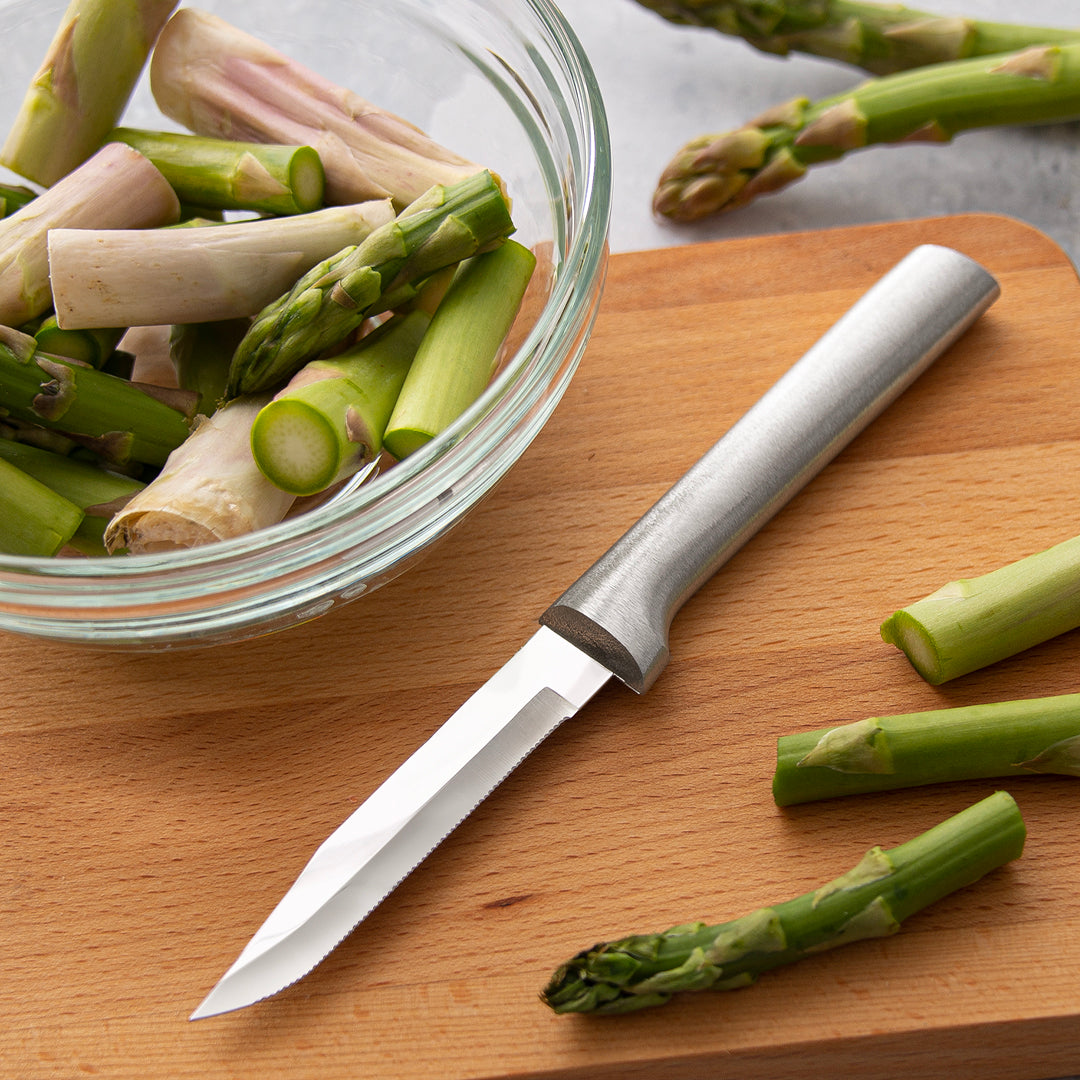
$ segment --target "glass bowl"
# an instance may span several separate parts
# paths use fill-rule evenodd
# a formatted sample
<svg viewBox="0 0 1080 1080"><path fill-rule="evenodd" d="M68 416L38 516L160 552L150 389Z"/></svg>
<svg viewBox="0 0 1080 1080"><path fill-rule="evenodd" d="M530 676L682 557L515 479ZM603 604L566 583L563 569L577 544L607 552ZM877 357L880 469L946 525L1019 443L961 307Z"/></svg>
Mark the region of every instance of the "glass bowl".
<svg viewBox="0 0 1080 1080"><path fill-rule="evenodd" d="M530 329L487 391L455 424L419 451L363 485L261 532L187 551L135 556L39 559L0 555L0 629L44 638L134 650L191 647L247 638L293 626L370 592L406 571L428 548L456 526L508 471L547 421L573 376L592 328L606 270L611 187L610 152L604 108L587 56L559 11L549 0L372 0L351 2L209 0L196 5L223 17L350 89L422 127L438 141L501 175L512 200L517 240L551 255L538 263L543 305ZM6 131L67 4L42 0L0 0L0 36L8 47L0 78L0 129ZM123 119L130 126L164 126L143 78Z"/></svg>

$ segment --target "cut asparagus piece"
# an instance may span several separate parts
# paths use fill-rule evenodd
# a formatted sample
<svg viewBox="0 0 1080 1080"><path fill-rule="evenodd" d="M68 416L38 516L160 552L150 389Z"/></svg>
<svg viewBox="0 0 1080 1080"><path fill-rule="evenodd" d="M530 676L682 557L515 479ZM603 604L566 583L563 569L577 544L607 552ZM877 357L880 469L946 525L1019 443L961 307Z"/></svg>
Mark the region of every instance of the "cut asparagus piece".
<svg viewBox="0 0 1080 1080"><path fill-rule="evenodd" d="M72 0L61 20L41 66L33 80L0 153L0 162L20 175L49 188L97 151L118 121L145 66L151 47L176 5L175 0Z"/></svg>
<svg viewBox="0 0 1080 1080"><path fill-rule="evenodd" d="M330 358L309 362L259 414L252 427L252 451L259 468L274 484L295 495L313 495L350 476L380 453L385 429L418 347L431 320L426 313L416 310L377 329L352 348Z"/></svg>
<svg viewBox="0 0 1080 1080"><path fill-rule="evenodd" d="M60 327L152 326L217 321L255 314L295 283L310 268L345 246L356 244L395 217L389 199L332 208L301 215L209 225L204 228L182 227L155 230L70 228L53 228L47 238L53 302Z"/></svg>
<svg viewBox="0 0 1080 1080"><path fill-rule="evenodd" d="M481 168L434 142L413 125L338 86L219 17L194 8L182 8L172 17L160 36L150 66L152 92L161 112L194 133L232 140L310 145L318 151L326 173L326 200L333 204L391 197L400 210L436 184L451 184L477 172Z"/></svg>
<svg viewBox="0 0 1080 1080"><path fill-rule="evenodd" d="M642 4L673 23L708 28L742 39L762 52L783 56L798 52L847 63L880 76L936 63L1021 50L1031 45L1080 42L1080 31L997 22L976 18L930 13L891 3L876 3L865 0L772 0L766 5L757 0L637 0Z"/></svg>
<svg viewBox="0 0 1080 1080"><path fill-rule="evenodd" d="M537 261L531 250L510 239L495 250L471 258L462 265L432 319L431 326L416 355L387 426L384 442L388 451L399 460L413 453L453 423L482 393L494 373L501 346L515 318Z"/></svg>
<svg viewBox="0 0 1080 1080"><path fill-rule="evenodd" d="M675 221L694 221L714 213L733 210L802 178L813 165L837 160L854 151L874 145L918 141L945 143L958 133L986 126L1048 123L1080 118L1080 45L1036 46L1020 52L933 65L862 83L852 90L812 103L806 98L797 98L766 112L739 130L700 136L683 145L662 173L653 196L654 212Z"/></svg>
<svg viewBox="0 0 1080 1080"><path fill-rule="evenodd" d="M0 211L0 217L8 216L14 213L36 197L36 193L31 189L21 185L0 184L0 201L4 205Z"/></svg>
<svg viewBox="0 0 1080 1080"><path fill-rule="evenodd" d="M960 780L1050 773L1080 777L1080 694L982 704L871 718L830 728L783 736L777 741L777 761L773 779L773 798L781 806L840 796Z"/></svg>
<svg viewBox="0 0 1080 1080"><path fill-rule="evenodd" d="M174 367L178 385L199 395L198 411L206 415L212 414L224 399L229 368L233 354L248 326L246 318L203 323L176 325L171 327L169 345L170 357Z"/></svg>
<svg viewBox="0 0 1080 1080"><path fill-rule="evenodd" d="M842 944L895 933L906 918L951 892L971 884L1022 853L1026 827L1014 800L1005 792L997 792L890 851L875 846L852 870L818 889L776 906L761 908L733 921L710 926L700 922L678 926L659 934L642 934L593 946L557 968L540 996L556 1012L623 1013L666 1003L675 992L710 989L735 989L751 984L760 973Z"/></svg>
<svg viewBox="0 0 1080 1080"><path fill-rule="evenodd" d="M234 141L200 136L121 127L114 130L109 138L127 144L147 157L171 184L182 204L220 210L251 211L279 215L311 212L322 207L325 184L324 170L318 154L312 147Z"/></svg>
<svg viewBox="0 0 1080 1080"><path fill-rule="evenodd" d="M881 639L903 651L918 674L935 686L996 662L1080 626L1080 536L977 577L952 581L928 596L893 613L880 627Z"/></svg>
<svg viewBox="0 0 1080 1080"><path fill-rule="evenodd" d="M132 383L71 360L39 352L34 338L0 325L0 404L8 416L61 431L94 448L105 460L119 464L136 461L159 466L186 439L197 395Z"/></svg>
<svg viewBox="0 0 1080 1080"><path fill-rule="evenodd" d="M53 313L45 318L34 332L39 351L77 360L101 370L113 355L127 328L103 328L61 329Z"/></svg>
<svg viewBox="0 0 1080 1080"><path fill-rule="evenodd" d="M7 460L0 458L0 550L8 554L36 557L51 557L63 548L75 533L84 516L80 508Z"/></svg>
<svg viewBox="0 0 1080 1080"><path fill-rule="evenodd" d="M170 456L160 474L115 516L106 531L105 541L109 551L125 550L133 555L191 548L249 533L281 521L293 503L293 496L281 490L264 477L253 460L250 448L251 426L257 413L270 398L264 396L235 399L208 418L200 419L189 439Z"/></svg>
<svg viewBox="0 0 1080 1080"><path fill-rule="evenodd" d="M0 459L15 466L71 503L84 513L76 531L68 538L66 546L84 555L105 555L104 532L110 520L144 484L139 480L101 469L89 463L10 439L0 438Z"/></svg>
<svg viewBox="0 0 1080 1080"><path fill-rule="evenodd" d="M47 245L48 230L66 227L73 229L143 229L175 222L180 214L176 194L155 167L142 155L122 144L111 143L102 148L80 167L12 215L0 220L0 323L17 326L47 311L52 306Z"/></svg>
<svg viewBox="0 0 1080 1080"><path fill-rule="evenodd" d="M343 340L367 318L396 306L415 294L415 286L437 270L499 245L513 230L508 204L500 186L490 172L481 172L449 187L435 186L392 221L376 230L360 244L350 246L309 270L289 291L260 311L235 354L229 380L229 396L254 393L276 388L323 351Z"/></svg>

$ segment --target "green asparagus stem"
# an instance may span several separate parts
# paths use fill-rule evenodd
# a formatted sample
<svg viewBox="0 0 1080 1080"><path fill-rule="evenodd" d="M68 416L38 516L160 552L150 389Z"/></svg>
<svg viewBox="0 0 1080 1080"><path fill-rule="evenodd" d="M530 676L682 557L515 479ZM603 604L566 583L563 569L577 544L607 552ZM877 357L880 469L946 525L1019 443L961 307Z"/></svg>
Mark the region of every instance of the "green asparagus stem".
<svg viewBox="0 0 1080 1080"><path fill-rule="evenodd" d="M388 451L399 460L413 453L446 428L478 398L492 378L501 346L515 318L537 261L532 251L510 239L495 250L476 256L463 264L435 312L429 330L406 377L383 439Z"/></svg>
<svg viewBox="0 0 1080 1080"><path fill-rule="evenodd" d="M675 221L691 222L717 212L733 210L802 178L812 166L842 158L846 154L873 145L917 141L945 143L958 133L985 126L1047 123L1080 118L1080 46L1036 46L1021 52L939 64L865 82L852 90L814 103L800 97L766 112L742 128L722 134L703 135L684 145L662 173L652 200L655 213Z"/></svg>
<svg viewBox="0 0 1080 1080"><path fill-rule="evenodd" d="M146 158L123 144L108 144L73 172L13 214L0 220L0 323L15 327L49 310L52 305L47 246L49 231L63 227L74 229L144 229L177 221L180 203L168 183Z"/></svg>
<svg viewBox="0 0 1080 1080"><path fill-rule="evenodd" d="M200 417L190 438L171 454L160 474L117 513L105 533L107 549L137 554L192 548L256 531L280 521L293 505L294 497L278 488L263 476L251 456L250 439L252 422L268 399L267 395L235 399L208 418Z"/></svg>
<svg viewBox="0 0 1080 1080"><path fill-rule="evenodd" d="M173 16L159 38L150 67L151 87L156 103L166 116L197 134L232 140L310 145L317 149L325 170L327 203L347 203L390 197L400 210L436 184L452 184L479 171L480 167L445 149L411 124L340 87L218 17L194 8L182 8Z"/></svg>
<svg viewBox="0 0 1080 1080"><path fill-rule="evenodd" d="M378 329L352 348L330 358L309 362L259 414L252 427L252 453L261 471L277 486L296 495L313 495L350 476L381 453L383 434L417 349L431 320L425 312L415 311Z"/></svg>
<svg viewBox="0 0 1080 1080"><path fill-rule="evenodd" d="M309 146L240 142L200 136L121 127L111 132L110 139L127 144L147 157L167 179L183 204L222 210L255 211L269 214L286 215L314 211L323 205L325 175L318 153Z"/></svg>
<svg viewBox="0 0 1080 1080"><path fill-rule="evenodd" d="M34 334L40 352L53 354L80 361L100 370L110 360L127 328L105 328L61 329L54 313L42 320Z"/></svg>
<svg viewBox="0 0 1080 1080"><path fill-rule="evenodd" d="M104 470L86 462L13 440L0 438L0 459L15 466L83 511L82 521L67 542L67 546L82 554L98 556L106 554L103 538L108 522L144 485L141 481Z"/></svg>
<svg viewBox="0 0 1080 1080"><path fill-rule="evenodd" d="M205 415L212 414L224 398L229 368L233 354L248 327L248 319L233 319L204 323L173 325L170 332L169 350L179 387L199 394L197 411Z"/></svg>
<svg viewBox="0 0 1080 1080"><path fill-rule="evenodd" d="M167 229L81 228L53 228L48 235L48 256L53 303L61 327L146 326L216 321L255 314L297 281L308 269L347 245L355 244L395 217L389 199L333 208L305 214L194 227L186 225Z"/></svg>
<svg viewBox="0 0 1080 1080"><path fill-rule="evenodd" d="M83 518L83 512L74 504L6 460L0 457L0 551L21 556L52 557L71 539Z"/></svg>
<svg viewBox="0 0 1080 1080"><path fill-rule="evenodd" d="M29 188L20 185L0 184L0 202L3 206L0 210L0 218L11 215L36 197L36 193Z"/></svg>
<svg viewBox="0 0 1080 1080"><path fill-rule="evenodd" d="M666 1003L675 992L708 989L734 989L751 984L760 973L848 942L894 934L906 918L949 893L966 886L1021 854L1025 838L1025 824L1011 795L999 791L900 846L886 851L876 846L852 870L819 889L772 907L761 908L731 922L710 926L700 923L677 926L663 933L636 935L585 950L558 968L540 996L556 1012L622 1013Z"/></svg>
<svg viewBox="0 0 1080 1080"><path fill-rule="evenodd" d="M20 175L49 188L97 151L125 108L157 36L176 5L175 0L72 0L63 16L41 66L33 80L0 153L0 162Z"/></svg>
<svg viewBox="0 0 1080 1080"><path fill-rule="evenodd" d="M861 0L725 0L637 0L672 23L709 28L741 39L763 52L784 56L799 52L850 64L880 76L936 63L1021 50L1031 45L1080 42L1080 31L994 22L976 18L939 15L889 3L877 3Z"/></svg>
<svg viewBox="0 0 1080 1080"><path fill-rule="evenodd" d="M500 186L490 172L481 172L449 187L435 186L393 221L377 229L360 244L350 246L311 269L291 290L259 312L234 357L228 387L230 397L276 388L324 350L342 341L370 315L395 307L415 292L415 285L433 272L499 245L513 230L508 204Z"/></svg>
<svg viewBox="0 0 1080 1080"><path fill-rule="evenodd" d="M902 650L918 673L929 683L937 685L982 668L1080 626L1080 537L1076 537L983 575L951 582L929 595L892 614L880 627L882 640Z"/></svg>
<svg viewBox="0 0 1080 1080"><path fill-rule="evenodd" d="M16 419L66 432L98 451L105 460L121 464L132 460L154 465L163 464L170 452L187 438L196 395L135 384L73 361L39 352L34 338L0 325L0 407Z"/></svg>
<svg viewBox="0 0 1080 1080"><path fill-rule="evenodd" d="M783 806L839 796L960 780L1048 773L1080 777L1080 694L958 707L866 719L834 727L779 737L772 791L776 804Z"/></svg>

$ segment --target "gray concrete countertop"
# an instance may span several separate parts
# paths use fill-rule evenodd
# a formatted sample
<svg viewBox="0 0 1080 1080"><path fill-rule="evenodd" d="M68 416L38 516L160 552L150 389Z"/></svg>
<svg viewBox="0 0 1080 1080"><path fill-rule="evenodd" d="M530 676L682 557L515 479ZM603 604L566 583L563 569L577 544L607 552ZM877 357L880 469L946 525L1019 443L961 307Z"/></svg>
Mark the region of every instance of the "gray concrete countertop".
<svg viewBox="0 0 1080 1080"><path fill-rule="evenodd" d="M768 107L801 95L816 99L841 91L869 77L859 69L810 57L777 57L759 52L741 40L702 28L675 26L632 0L560 0L560 7L580 39L594 67L608 113L613 149L614 193L611 239L612 251L638 250L708 240L976 211L1002 213L1036 226L1056 241L1075 262L1080 253L1080 123L966 132L944 145L917 144L863 149L836 163L815 167L799 183L739 210L688 227L654 220L650 198L659 173L683 143L697 135L734 129ZM1031 25L1080 27L1080 9L1075 0L912 0L911 6L941 14L960 14Z"/></svg>

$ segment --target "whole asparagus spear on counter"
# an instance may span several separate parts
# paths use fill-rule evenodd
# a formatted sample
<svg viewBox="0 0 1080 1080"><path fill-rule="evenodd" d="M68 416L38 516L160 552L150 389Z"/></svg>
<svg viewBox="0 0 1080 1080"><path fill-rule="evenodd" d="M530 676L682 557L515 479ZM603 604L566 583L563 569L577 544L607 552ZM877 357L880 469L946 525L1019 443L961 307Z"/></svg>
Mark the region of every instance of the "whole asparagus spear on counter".
<svg viewBox="0 0 1080 1080"><path fill-rule="evenodd" d="M284 215L311 212L322 207L325 188L325 175L318 153L310 146L241 142L199 136L122 127L112 130L108 139L125 143L146 156L166 178L183 204L221 210L251 211L268 214Z"/></svg>
<svg viewBox="0 0 1080 1080"><path fill-rule="evenodd" d="M1020 50L1031 45L1080 43L1080 29L1063 29L995 22L979 18L935 14L892 3L876 3L869 0L773 0L764 4L759 0L637 0L641 4L673 23L712 29L741 39L763 52L784 56L798 52L850 64L880 76L936 63Z"/></svg>
<svg viewBox="0 0 1080 1080"><path fill-rule="evenodd" d="M779 737L772 792L777 805L784 806L833 797L968 779L1045 774L1080 776L1080 694L973 705L871 718L829 728Z"/></svg>
<svg viewBox="0 0 1080 1080"><path fill-rule="evenodd" d="M116 125L143 70L152 45L177 4L174 0L72 0L63 16L41 65L34 77L0 153L0 162L21 176L49 188L97 151L112 128Z"/></svg>
<svg viewBox="0 0 1080 1080"><path fill-rule="evenodd" d="M277 486L297 496L313 495L354 473L381 453L386 426L417 350L431 321L426 311L415 311L391 320L346 351L306 364L257 416L251 430L251 451L260 470Z"/></svg>
<svg viewBox="0 0 1080 1080"><path fill-rule="evenodd" d="M308 214L153 230L121 228L51 228L47 248L52 300L60 327L79 328L184 324L253 315L295 283L310 268L347 245L354 245L395 217L389 199L317 210Z"/></svg>
<svg viewBox="0 0 1080 1080"><path fill-rule="evenodd" d="M269 395L234 399L207 418L200 418L191 436L170 455L159 475L129 501L113 518L104 534L108 551L138 554L191 548L243 535L283 520L295 498L268 481L255 464L250 449L251 425L260 408L268 402Z"/></svg>
<svg viewBox="0 0 1080 1080"><path fill-rule="evenodd" d="M1048 123L1080 118L1080 44L1065 46L1036 46L1019 52L940 64L868 81L850 91L815 102L800 97L768 111L741 128L724 133L699 136L683 146L664 170L653 195L655 213L676 221L691 221L746 205L758 196L774 192L803 177L813 165L834 161L855 150L879 144L919 141L946 143L957 133L986 126Z"/></svg>
<svg viewBox="0 0 1080 1080"><path fill-rule="evenodd" d="M499 245L514 229L507 200L497 179L484 170L449 187L436 185L389 223L378 228L359 244L350 246L311 269L289 291L259 312L234 355L228 386L229 395L257 393L278 386L325 349L341 342L369 316L393 308L414 294L416 286L432 273Z"/></svg>
<svg viewBox="0 0 1080 1080"><path fill-rule="evenodd" d="M105 555L104 532L111 519L144 484L137 479L111 472L85 461L12 439L0 438L0 459L16 467L78 508L82 513L81 521L66 542L66 546L84 555Z"/></svg>
<svg viewBox="0 0 1080 1080"><path fill-rule="evenodd" d="M971 884L1022 853L1026 829L1013 797L1001 790L893 849L872 848L854 868L818 889L778 905L761 908L732 921L710 926L700 923L677 926L663 933L641 934L592 946L559 967L542 992L541 999L557 1013L580 1012L616 1014L664 1004L678 991L735 989L752 984L760 973L849 942L894 934L909 916L946 895Z"/></svg>
<svg viewBox="0 0 1080 1080"><path fill-rule="evenodd" d="M123 144L109 143L49 189L11 215L0 220L0 323L15 327L49 310L52 304L47 247L48 231L58 228L89 229L145 229L178 221L180 209L177 197L165 178L144 156Z"/></svg>
<svg viewBox="0 0 1080 1080"><path fill-rule="evenodd" d="M412 124L337 85L219 17L195 8L181 8L168 22L155 47L149 70L154 99L164 114L196 134L233 140L308 145L317 149L326 173L326 200L331 203L346 203L391 197L400 210L436 184L453 184L482 168L436 143Z"/></svg>
<svg viewBox="0 0 1080 1080"><path fill-rule="evenodd" d="M64 432L98 452L106 461L122 465L132 461L161 466L171 452L187 438L198 395L186 391L136 384L72 360L40 353L33 337L0 325L0 378L5 413L13 418Z"/></svg>
<svg viewBox="0 0 1080 1080"><path fill-rule="evenodd" d="M950 582L935 592L891 614L880 627L881 639L901 649L917 672L930 684L937 685L992 664L1080 626L1080 537L1076 537L982 575Z"/></svg>

